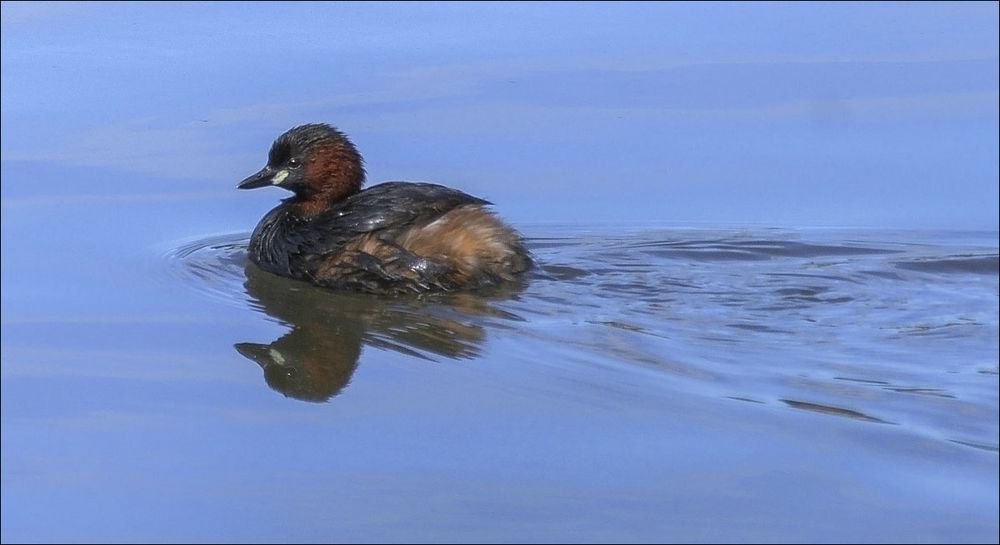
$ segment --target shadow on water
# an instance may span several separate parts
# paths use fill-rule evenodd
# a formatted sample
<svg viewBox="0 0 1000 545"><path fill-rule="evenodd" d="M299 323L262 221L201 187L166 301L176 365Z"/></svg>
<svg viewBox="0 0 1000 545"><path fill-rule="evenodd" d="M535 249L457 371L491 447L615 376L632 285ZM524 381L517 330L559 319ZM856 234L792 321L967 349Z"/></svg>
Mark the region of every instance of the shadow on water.
<svg viewBox="0 0 1000 545"><path fill-rule="evenodd" d="M365 345L391 350L425 360L447 359L469 359L477 356L487 333L486 316L516 318L490 307L489 298L505 298L515 294L520 286L512 286L483 295L457 294L419 298L385 297L330 291L268 273L247 262L244 267L245 277L244 287L252 307L276 319L291 328L286 334L268 343L242 342L233 345L239 353L260 365L268 386L288 397L315 402L326 401L339 393L349 384Z"/></svg>

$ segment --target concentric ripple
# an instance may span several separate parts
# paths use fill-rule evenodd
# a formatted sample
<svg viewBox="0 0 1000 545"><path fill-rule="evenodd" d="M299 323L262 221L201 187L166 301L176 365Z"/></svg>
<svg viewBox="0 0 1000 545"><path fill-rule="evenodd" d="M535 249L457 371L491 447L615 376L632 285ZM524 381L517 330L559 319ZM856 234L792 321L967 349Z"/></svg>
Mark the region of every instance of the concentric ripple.
<svg viewBox="0 0 1000 545"><path fill-rule="evenodd" d="M249 234L241 233L208 237L186 242L179 246L170 250L166 257L170 264L170 271L182 283L218 301L245 307L247 303L247 297L243 285L246 280L245 271L247 260L246 248L249 241Z"/></svg>

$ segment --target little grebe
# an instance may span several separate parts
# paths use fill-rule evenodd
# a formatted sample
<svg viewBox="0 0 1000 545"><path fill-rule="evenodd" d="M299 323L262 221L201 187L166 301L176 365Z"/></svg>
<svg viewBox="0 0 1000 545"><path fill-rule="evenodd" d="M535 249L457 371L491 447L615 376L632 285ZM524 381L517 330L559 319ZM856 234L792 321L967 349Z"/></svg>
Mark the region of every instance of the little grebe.
<svg viewBox="0 0 1000 545"><path fill-rule="evenodd" d="M485 208L489 202L440 185L426 183L386 182L361 191L365 176L360 153L344 134L327 124L308 124L291 129L274 140L266 167L239 183L239 190L275 185L295 193L263 217L252 234L248 250L251 261L265 271L331 288L391 294L485 287L513 279L532 265L520 235Z"/></svg>

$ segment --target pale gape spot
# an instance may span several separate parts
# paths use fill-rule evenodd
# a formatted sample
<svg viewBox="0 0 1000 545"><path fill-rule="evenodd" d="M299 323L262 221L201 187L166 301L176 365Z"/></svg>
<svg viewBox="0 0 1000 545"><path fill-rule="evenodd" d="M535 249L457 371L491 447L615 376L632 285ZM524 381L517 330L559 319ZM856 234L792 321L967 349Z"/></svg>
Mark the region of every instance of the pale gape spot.
<svg viewBox="0 0 1000 545"><path fill-rule="evenodd" d="M276 173L272 179L272 185L277 185L284 181L288 177L289 173L287 170L282 170Z"/></svg>

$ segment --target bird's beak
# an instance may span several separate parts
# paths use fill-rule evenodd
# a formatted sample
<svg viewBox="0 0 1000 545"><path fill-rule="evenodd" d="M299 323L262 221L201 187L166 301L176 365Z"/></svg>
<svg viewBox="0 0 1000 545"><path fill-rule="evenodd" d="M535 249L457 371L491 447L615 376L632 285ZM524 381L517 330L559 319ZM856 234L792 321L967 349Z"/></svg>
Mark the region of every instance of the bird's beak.
<svg viewBox="0 0 1000 545"><path fill-rule="evenodd" d="M233 346L241 355L261 366L262 368L266 367L269 362L267 357L269 345L253 343L237 343Z"/></svg>
<svg viewBox="0 0 1000 545"><path fill-rule="evenodd" d="M272 185L279 185L288 175L288 170L279 170L269 165L243 180L237 185L237 189L252 189Z"/></svg>

